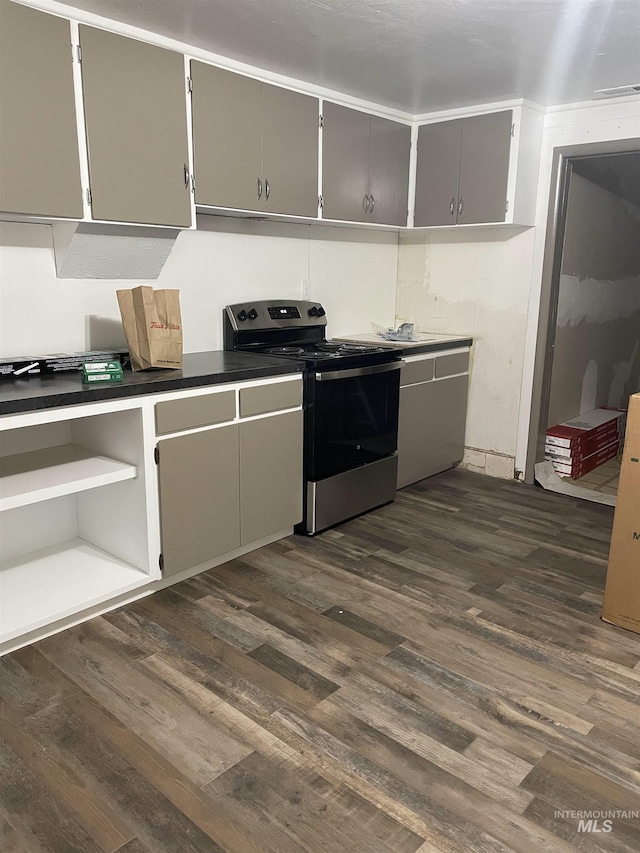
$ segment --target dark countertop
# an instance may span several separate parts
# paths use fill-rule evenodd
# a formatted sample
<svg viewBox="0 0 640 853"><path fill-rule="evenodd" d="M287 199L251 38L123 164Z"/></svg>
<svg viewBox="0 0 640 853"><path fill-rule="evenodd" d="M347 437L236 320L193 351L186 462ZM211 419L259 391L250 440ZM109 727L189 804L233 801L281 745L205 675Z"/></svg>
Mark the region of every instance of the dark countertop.
<svg viewBox="0 0 640 853"><path fill-rule="evenodd" d="M101 401L161 392L183 390L217 384L263 378L300 372L305 368L302 362L267 356L228 351L213 351L184 354L182 370L158 369L134 372L125 369L123 381L89 386L82 384L79 371L36 377L0 380L0 415L41 410L49 408Z"/></svg>

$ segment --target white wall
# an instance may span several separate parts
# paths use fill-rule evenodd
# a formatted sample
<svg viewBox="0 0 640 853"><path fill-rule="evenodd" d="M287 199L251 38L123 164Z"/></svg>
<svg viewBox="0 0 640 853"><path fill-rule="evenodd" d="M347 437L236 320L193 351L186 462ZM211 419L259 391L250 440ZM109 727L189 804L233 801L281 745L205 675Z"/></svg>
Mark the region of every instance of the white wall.
<svg viewBox="0 0 640 853"><path fill-rule="evenodd" d="M640 210L617 195L574 172L571 176L565 230L549 402L548 425L559 423L602 405L625 407L630 395L640 390Z"/></svg>
<svg viewBox="0 0 640 853"><path fill-rule="evenodd" d="M519 393L522 370L534 233L532 229L487 228L452 231L413 232L400 236L397 311L399 320L414 322L420 331L427 332L471 334L474 340L466 436L467 448L513 458L515 454Z"/></svg>
<svg viewBox="0 0 640 853"><path fill-rule="evenodd" d="M391 326L394 321L398 242L397 233L313 225L260 222L200 215L197 231L181 232L157 281L89 280L60 279L56 277L51 225L0 223L0 356L39 354L123 345L123 338L115 291L142 283L158 288L179 288L183 320L185 353L222 348L222 308L227 304L253 298L302 298L302 279L311 278L311 297L326 305L329 336L350 334L361 330L362 318Z"/></svg>

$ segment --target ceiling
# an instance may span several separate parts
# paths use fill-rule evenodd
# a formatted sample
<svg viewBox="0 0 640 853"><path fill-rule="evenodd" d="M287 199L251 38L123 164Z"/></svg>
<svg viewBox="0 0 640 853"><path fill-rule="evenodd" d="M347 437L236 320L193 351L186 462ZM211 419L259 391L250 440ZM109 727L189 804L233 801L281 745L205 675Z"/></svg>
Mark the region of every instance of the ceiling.
<svg viewBox="0 0 640 853"><path fill-rule="evenodd" d="M416 115L444 109L523 97L545 106L592 100L594 90L640 83L640 0L64 0L66 5L148 30L244 63Z"/></svg>

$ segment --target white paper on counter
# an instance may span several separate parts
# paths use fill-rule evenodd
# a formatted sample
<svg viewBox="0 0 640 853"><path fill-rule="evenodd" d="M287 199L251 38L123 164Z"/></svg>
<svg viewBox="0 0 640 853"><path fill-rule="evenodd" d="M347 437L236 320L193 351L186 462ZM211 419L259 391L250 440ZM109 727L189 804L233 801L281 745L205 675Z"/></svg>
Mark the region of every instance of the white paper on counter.
<svg viewBox="0 0 640 853"><path fill-rule="evenodd" d="M595 502L616 507L616 496L603 493L583 487L567 481L559 476L555 471L551 461L547 460L546 461L535 464L535 479L544 489L563 494Z"/></svg>

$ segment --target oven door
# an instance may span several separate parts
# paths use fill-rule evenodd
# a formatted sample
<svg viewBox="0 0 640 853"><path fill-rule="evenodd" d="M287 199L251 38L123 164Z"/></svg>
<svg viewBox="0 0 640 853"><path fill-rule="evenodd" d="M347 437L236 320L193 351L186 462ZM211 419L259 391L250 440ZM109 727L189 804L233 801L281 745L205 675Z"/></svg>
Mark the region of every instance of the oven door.
<svg viewBox="0 0 640 853"><path fill-rule="evenodd" d="M306 451L306 475L308 480L319 480L389 456L397 450L400 360L381 364L353 368L308 372Z"/></svg>

